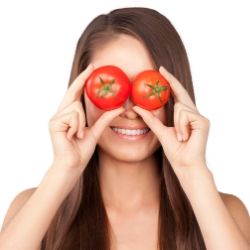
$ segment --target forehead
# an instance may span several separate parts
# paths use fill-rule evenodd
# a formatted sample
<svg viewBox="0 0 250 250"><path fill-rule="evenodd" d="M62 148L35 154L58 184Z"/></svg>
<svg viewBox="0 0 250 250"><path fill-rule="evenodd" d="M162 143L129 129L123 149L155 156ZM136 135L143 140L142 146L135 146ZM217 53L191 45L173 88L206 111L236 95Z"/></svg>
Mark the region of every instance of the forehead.
<svg viewBox="0 0 250 250"><path fill-rule="evenodd" d="M140 72L147 69L154 69L154 64L148 51L142 42L137 39L133 37L128 35L122 34L106 43L102 46L96 49L92 57L91 61L95 66L95 68L105 65L114 65L120 67L127 75L131 80Z"/></svg>

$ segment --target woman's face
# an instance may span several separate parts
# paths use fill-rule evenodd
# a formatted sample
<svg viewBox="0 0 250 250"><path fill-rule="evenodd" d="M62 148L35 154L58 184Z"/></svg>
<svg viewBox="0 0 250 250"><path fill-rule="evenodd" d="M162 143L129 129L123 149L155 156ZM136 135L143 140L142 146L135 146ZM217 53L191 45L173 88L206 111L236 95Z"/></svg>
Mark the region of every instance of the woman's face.
<svg viewBox="0 0 250 250"><path fill-rule="evenodd" d="M129 98L124 105L126 109L123 113L116 117L104 131L98 142L98 146L103 152L120 161L131 162L141 161L151 156L158 148L160 144L156 136L151 130L143 136L133 136L129 135L121 137L118 133L114 131L111 127L122 128L149 128L144 121L132 108L135 105ZM154 65L147 50L141 42L133 37L128 35L119 35L118 37L107 43L97 50L95 52L90 63L94 63L95 68L106 65L114 65L120 67L127 75L132 82L136 75L147 69L154 69ZM86 108L86 115L88 126L92 126L104 111L96 107L89 99L84 91L85 106ZM165 124L166 124L166 115L163 107L151 112Z"/></svg>

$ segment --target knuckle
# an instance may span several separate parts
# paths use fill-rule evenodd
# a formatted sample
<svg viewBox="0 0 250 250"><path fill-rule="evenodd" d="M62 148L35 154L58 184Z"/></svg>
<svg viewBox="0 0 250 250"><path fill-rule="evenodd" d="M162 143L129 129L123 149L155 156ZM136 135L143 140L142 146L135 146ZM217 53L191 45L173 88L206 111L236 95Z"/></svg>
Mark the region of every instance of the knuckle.
<svg viewBox="0 0 250 250"><path fill-rule="evenodd" d="M75 101L77 102L77 106L82 109L83 109L83 105L81 101Z"/></svg>
<svg viewBox="0 0 250 250"><path fill-rule="evenodd" d="M76 105L75 103L75 108L79 113L81 115L85 114L84 113L83 107L81 103L82 102L77 101Z"/></svg>
<svg viewBox="0 0 250 250"><path fill-rule="evenodd" d="M179 117L182 118L185 113L185 111L186 110L182 109L180 110L179 111Z"/></svg>
<svg viewBox="0 0 250 250"><path fill-rule="evenodd" d="M82 104L81 101L78 100L74 101L71 105L73 106L71 107L78 108L82 108Z"/></svg>
<svg viewBox="0 0 250 250"><path fill-rule="evenodd" d="M181 109L182 105L180 102L176 102L174 105L174 108L177 110Z"/></svg>
<svg viewBox="0 0 250 250"><path fill-rule="evenodd" d="M73 110L71 113L71 114L74 118L77 117L78 117L78 111L77 110Z"/></svg>
<svg viewBox="0 0 250 250"><path fill-rule="evenodd" d="M208 118L204 116L202 116L204 121L208 123L210 122Z"/></svg>
<svg viewBox="0 0 250 250"><path fill-rule="evenodd" d="M60 115L66 113L75 111L79 111L81 110L81 106L79 105L78 101L75 101L73 102L67 106L62 109L60 109L57 113L57 115Z"/></svg>
<svg viewBox="0 0 250 250"><path fill-rule="evenodd" d="M210 127L211 125L211 124L210 120L206 118L207 126Z"/></svg>
<svg viewBox="0 0 250 250"><path fill-rule="evenodd" d="M74 89L69 88L68 91L68 95L70 100L75 100L77 98L77 94L73 91L72 90Z"/></svg>
<svg viewBox="0 0 250 250"><path fill-rule="evenodd" d="M73 124L77 124L78 122L78 111L77 113L76 111L72 113L72 122Z"/></svg>
<svg viewBox="0 0 250 250"><path fill-rule="evenodd" d="M79 100L78 102L77 100L73 102L72 105L74 107L78 108L79 106Z"/></svg>
<svg viewBox="0 0 250 250"><path fill-rule="evenodd" d="M57 121L53 118L51 118L48 123L48 125L49 131L53 131L56 125L55 121L56 122Z"/></svg>
<svg viewBox="0 0 250 250"><path fill-rule="evenodd" d="M48 122L49 126L52 126L55 122L55 117L51 117L53 118L50 118Z"/></svg>
<svg viewBox="0 0 250 250"><path fill-rule="evenodd" d="M207 127L210 127L210 123L211 124L209 119L203 116L202 117L204 124L206 124Z"/></svg>
<svg viewBox="0 0 250 250"><path fill-rule="evenodd" d="M150 112L147 114L145 115L149 117L148 118L152 120L156 120L156 115Z"/></svg>
<svg viewBox="0 0 250 250"><path fill-rule="evenodd" d="M157 118L152 114L150 114L148 118L150 123L153 124L157 122Z"/></svg>

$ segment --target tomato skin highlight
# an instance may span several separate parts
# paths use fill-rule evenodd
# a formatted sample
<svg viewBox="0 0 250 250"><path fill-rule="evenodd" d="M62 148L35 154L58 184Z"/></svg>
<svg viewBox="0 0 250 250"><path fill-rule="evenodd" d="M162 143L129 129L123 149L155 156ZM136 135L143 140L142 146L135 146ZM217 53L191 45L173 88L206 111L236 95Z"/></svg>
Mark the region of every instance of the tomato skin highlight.
<svg viewBox="0 0 250 250"><path fill-rule="evenodd" d="M132 87L130 82L128 78L124 72L118 67L111 65L105 65L94 70L86 81L85 86L86 93L91 101L99 108L105 110L110 110L115 109L123 105L123 104L127 99L130 96Z"/></svg>
<svg viewBox="0 0 250 250"><path fill-rule="evenodd" d="M145 109L150 110L158 109L166 104L170 97L170 85L169 83L158 71L154 70L145 70L137 75L133 82L132 86L131 99L135 104Z"/></svg>

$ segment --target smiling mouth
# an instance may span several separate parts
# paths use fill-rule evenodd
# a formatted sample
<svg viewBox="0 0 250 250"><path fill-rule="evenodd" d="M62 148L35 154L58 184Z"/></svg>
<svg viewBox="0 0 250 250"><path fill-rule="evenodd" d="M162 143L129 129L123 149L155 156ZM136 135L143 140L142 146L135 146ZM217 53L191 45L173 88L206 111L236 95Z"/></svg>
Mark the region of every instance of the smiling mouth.
<svg viewBox="0 0 250 250"><path fill-rule="evenodd" d="M115 127L111 126L110 128L115 132L122 135L132 136L136 136L143 135L147 134L150 130L149 128L137 129L131 129Z"/></svg>

